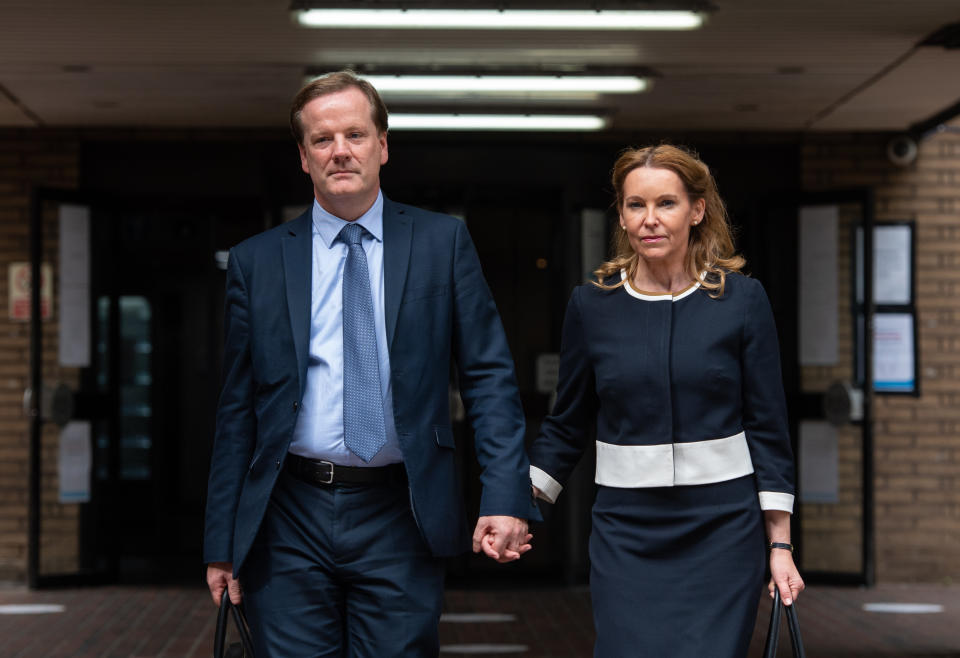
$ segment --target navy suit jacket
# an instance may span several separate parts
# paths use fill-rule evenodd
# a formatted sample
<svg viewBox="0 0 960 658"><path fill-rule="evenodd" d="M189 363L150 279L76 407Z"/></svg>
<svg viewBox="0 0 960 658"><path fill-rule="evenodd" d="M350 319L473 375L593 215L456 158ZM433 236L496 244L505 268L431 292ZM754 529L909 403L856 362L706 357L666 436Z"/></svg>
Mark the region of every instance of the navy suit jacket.
<svg viewBox="0 0 960 658"><path fill-rule="evenodd" d="M529 464L524 448L524 418L519 400L512 359L498 314L465 224L454 218L383 199L385 318L390 360L395 422L408 476L414 514L422 534L434 555L447 557L469 549L470 535L456 463L448 394L451 359L457 364L462 399L474 431L483 489L479 514L539 518L530 495ZM312 225L312 207L298 218L246 240L230 251L226 286L224 372L209 479L203 562L231 562L237 575L257 533L290 443L305 386L310 329Z"/></svg>

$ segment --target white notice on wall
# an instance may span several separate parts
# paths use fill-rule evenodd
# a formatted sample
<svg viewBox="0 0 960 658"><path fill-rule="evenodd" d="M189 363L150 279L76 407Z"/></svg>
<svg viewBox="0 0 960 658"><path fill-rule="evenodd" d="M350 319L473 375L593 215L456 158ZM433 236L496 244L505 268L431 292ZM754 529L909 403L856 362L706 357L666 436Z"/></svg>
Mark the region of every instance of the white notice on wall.
<svg viewBox="0 0 960 658"><path fill-rule="evenodd" d="M874 317L874 339L873 366L874 390L889 392L911 392L915 391L914 334L913 314L908 313L876 313Z"/></svg>
<svg viewBox="0 0 960 658"><path fill-rule="evenodd" d="M911 304L911 227L906 225L874 226L874 282L873 295L876 304L901 305Z"/></svg>
<svg viewBox="0 0 960 658"><path fill-rule="evenodd" d="M73 503L88 502L90 498L90 479L92 456L91 431L91 423L84 421L72 421L63 427L60 433L58 463L59 487L59 502L64 503Z"/></svg>
<svg viewBox="0 0 960 658"><path fill-rule="evenodd" d="M59 362L62 366L85 367L90 365L91 357L90 334L90 271L89 208L85 206L69 205L60 205L59 214L60 257L59 270Z"/></svg>
<svg viewBox="0 0 960 658"><path fill-rule="evenodd" d="M801 365L833 365L837 363L838 343L838 208L834 206L808 206L800 208L799 221L799 359Z"/></svg>
<svg viewBox="0 0 960 658"><path fill-rule="evenodd" d="M801 421L799 428L799 467L801 502L808 503L835 503L838 499L838 456L836 427L826 422L820 421Z"/></svg>

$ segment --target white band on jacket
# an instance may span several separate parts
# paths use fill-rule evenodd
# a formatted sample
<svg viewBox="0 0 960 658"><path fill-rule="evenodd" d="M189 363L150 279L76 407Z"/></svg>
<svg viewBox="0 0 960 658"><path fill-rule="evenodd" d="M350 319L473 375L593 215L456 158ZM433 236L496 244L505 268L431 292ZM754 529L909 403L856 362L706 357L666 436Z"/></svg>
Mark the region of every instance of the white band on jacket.
<svg viewBox="0 0 960 658"><path fill-rule="evenodd" d="M636 446L622 446L597 441L597 466L596 483L606 486L625 488L707 484L735 479L754 472L745 436L743 432L727 438L689 443ZM554 504L563 488L561 484L540 468L530 465L530 482L541 491L540 498ZM780 510L793 514L795 495L781 492L759 491L759 503L762 510Z"/></svg>
<svg viewBox="0 0 960 658"><path fill-rule="evenodd" d="M785 511L792 514L794 505L794 495L786 493L779 492L759 491L759 502L762 510L776 510Z"/></svg>
<svg viewBox="0 0 960 658"><path fill-rule="evenodd" d="M563 486L543 470L531 465L530 468L530 477L532 485L538 488L541 493L540 497L551 503L555 503L557 498L562 490Z"/></svg>
<svg viewBox="0 0 960 658"><path fill-rule="evenodd" d="M748 475L754 472L744 431L734 436L718 439L693 442L650 445L618 445L597 441L596 483L605 486L623 488L654 487L707 484L725 481Z"/></svg>

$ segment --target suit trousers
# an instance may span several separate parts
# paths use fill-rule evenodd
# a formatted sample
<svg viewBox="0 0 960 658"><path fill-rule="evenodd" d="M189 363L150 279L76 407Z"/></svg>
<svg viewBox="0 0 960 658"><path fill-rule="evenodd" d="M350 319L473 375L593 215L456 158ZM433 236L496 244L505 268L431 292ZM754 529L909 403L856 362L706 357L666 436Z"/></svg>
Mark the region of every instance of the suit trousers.
<svg viewBox="0 0 960 658"><path fill-rule="evenodd" d="M282 472L270 500L264 521L239 577L258 658L338 657L343 658L436 657L439 652L438 626L442 603L444 571L443 561L431 554L417 526L411 507L409 490L402 484L314 486Z"/></svg>

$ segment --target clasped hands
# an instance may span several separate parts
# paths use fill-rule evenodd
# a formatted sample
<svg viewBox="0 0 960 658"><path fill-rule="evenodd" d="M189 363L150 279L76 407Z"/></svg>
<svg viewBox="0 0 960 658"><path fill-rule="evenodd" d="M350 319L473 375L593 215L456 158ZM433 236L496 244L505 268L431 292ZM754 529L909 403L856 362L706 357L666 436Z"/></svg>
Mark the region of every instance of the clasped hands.
<svg viewBox="0 0 960 658"><path fill-rule="evenodd" d="M532 534L528 533L528 522L524 519L508 516L481 516L478 520L473 536L473 552L477 553L481 552L500 563L505 563L517 560L525 553L531 549Z"/></svg>

